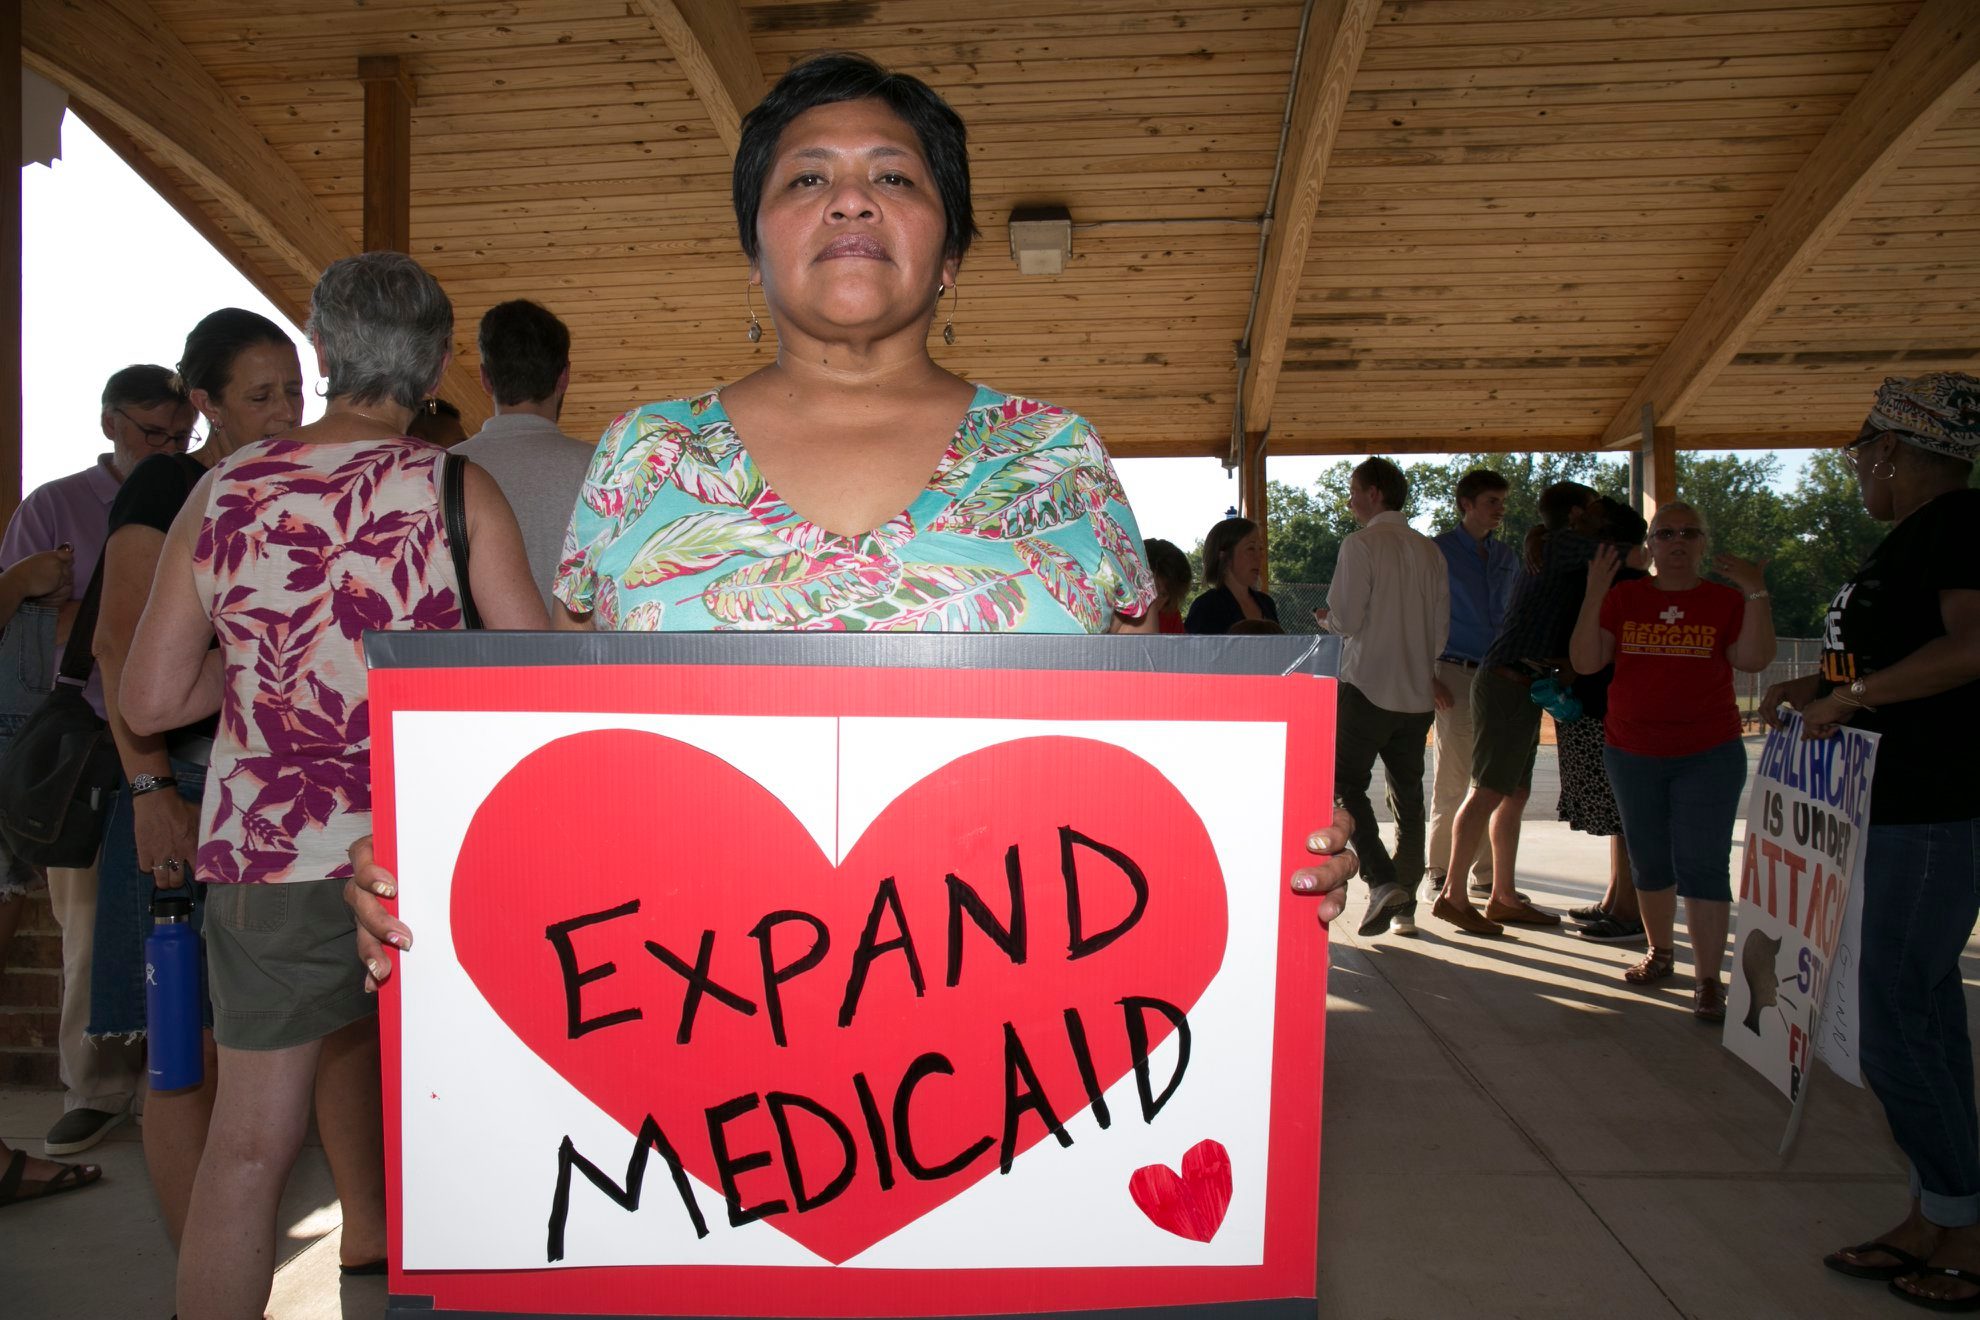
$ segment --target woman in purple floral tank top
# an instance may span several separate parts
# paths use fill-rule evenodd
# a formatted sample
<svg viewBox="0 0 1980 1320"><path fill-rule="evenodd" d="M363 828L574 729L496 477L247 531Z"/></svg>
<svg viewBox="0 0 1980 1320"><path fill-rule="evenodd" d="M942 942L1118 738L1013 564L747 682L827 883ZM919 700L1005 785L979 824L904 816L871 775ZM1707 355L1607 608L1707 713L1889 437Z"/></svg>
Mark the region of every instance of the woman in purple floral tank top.
<svg viewBox="0 0 1980 1320"><path fill-rule="evenodd" d="M271 1288L276 1204L301 1143L314 1090L321 1111L354 1128L333 1171L343 1203L383 1202L383 1168L375 1002L365 994L351 916L341 899L349 842L370 830L369 717L360 637L368 629L458 629L462 608L438 494L442 451L405 434L414 409L437 385L451 356L452 306L433 278L403 254L371 253L332 264L313 292L309 330L330 395L321 420L237 450L200 480L168 533L122 689L124 718L140 734L220 713L203 806L196 874L209 888L205 941L221 1076L209 1139L195 1180L179 1266L178 1309L187 1314L260 1314ZM546 622L513 515L491 478L470 466L465 479L472 594L490 628L543 628ZM380 1215L376 1240L343 1254L374 1273L385 1255Z"/></svg>

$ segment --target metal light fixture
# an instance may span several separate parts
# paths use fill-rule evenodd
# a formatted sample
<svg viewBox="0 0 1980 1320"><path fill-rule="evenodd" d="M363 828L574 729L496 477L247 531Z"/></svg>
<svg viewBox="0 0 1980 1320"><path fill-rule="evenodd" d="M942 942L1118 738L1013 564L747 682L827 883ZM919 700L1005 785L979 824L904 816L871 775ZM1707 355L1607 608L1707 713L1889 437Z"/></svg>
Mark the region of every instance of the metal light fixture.
<svg viewBox="0 0 1980 1320"><path fill-rule="evenodd" d="M1069 211L1063 206L1020 207L1012 212L1008 225L1011 254L1023 275L1057 275L1062 273L1071 253L1072 225Z"/></svg>

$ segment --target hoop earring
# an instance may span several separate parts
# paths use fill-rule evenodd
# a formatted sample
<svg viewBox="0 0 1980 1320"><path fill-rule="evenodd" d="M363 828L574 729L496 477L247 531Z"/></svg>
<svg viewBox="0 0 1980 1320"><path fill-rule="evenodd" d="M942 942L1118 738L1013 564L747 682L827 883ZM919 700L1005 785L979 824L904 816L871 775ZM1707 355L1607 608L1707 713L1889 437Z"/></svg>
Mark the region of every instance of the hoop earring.
<svg viewBox="0 0 1980 1320"><path fill-rule="evenodd" d="M762 328L753 307L753 297L750 291L750 286L746 281L746 307L748 311L748 319L746 331L746 339L753 344L758 343L762 336Z"/></svg>
<svg viewBox="0 0 1980 1320"><path fill-rule="evenodd" d="M954 313L958 295L956 286L948 286L946 290L950 296L950 309L943 328L942 337L945 344L953 346L956 341L953 323ZM941 294L944 290L938 286L938 304Z"/></svg>
<svg viewBox="0 0 1980 1320"><path fill-rule="evenodd" d="M321 377L316 383L314 387L314 392L317 397L327 397L327 379Z"/></svg>
<svg viewBox="0 0 1980 1320"><path fill-rule="evenodd" d="M1895 465L1887 455L1873 464L1867 475L1880 480L1891 480L1896 474ZM1888 470L1879 471L1880 467Z"/></svg>

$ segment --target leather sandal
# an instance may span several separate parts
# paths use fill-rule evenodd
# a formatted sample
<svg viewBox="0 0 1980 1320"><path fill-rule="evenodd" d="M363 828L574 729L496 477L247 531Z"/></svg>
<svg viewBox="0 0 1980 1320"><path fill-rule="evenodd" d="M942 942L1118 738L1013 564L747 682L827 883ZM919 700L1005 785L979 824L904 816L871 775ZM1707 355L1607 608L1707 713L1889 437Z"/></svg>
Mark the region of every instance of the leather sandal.
<svg viewBox="0 0 1980 1320"><path fill-rule="evenodd" d="M1712 1023L1724 1022L1726 1012L1726 1006L1723 988L1716 979L1697 981L1694 991L1694 1017L1703 1022Z"/></svg>
<svg viewBox="0 0 1980 1320"><path fill-rule="evenodd" d="M58 1164L58 1172L46 1179L30 1179L25 1175L30 1156L23 1150L15 1150L4 1174L0 1174L0 1207L27 1202L78 1190L93 1184L102 1177L102 1168L93 1164Z"/></svg>
<svg viewBox="0 0 1980 1320"><path fill-rule="evenodd" d="M1630 984L1641 986L1648 985L1670 978L1674 973L1674 950L1670 948L1652 948L1638 962L1623 973L1624 980Z"/></svg>

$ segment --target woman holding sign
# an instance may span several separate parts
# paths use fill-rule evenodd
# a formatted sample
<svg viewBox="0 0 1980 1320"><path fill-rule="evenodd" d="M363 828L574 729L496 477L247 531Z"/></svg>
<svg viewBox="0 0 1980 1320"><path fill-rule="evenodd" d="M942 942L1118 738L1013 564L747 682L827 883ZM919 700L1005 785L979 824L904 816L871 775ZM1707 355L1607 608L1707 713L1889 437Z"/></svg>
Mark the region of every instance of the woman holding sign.
<svg viewBox="0 0 1980 1320"><path fill-rule="evenodd" d="M1611 544L1599 548L1589 566L1585 598L1570 643L1570 661L1578 673L1595 673L1614 663L1606 716L1604 761L1619 810L1649 950L1624 976L1631 985L1649 986L1673 976L1676 896L1683 895L1693 954L1694 1014L1704 1022L1722 1021L1726 1005L1720 975L1729 923L1731 841L1747 768L1732 671L1761 672L1773 661L1776 643L1763 565L1721 554L1713 564L1735 587L1705 581L1707 530L1695 508L1674 500L1659 507L1650 525L1653 577L1613 584L1623 555Z"/></svg>
<svg viewBox="0 0 1980 1320"><path fill-rule="evenodd" d="M1157 599L1132 514L1099 436L1082 416L965 381L937 365L927 347L937 309L947 296L952 326L958 269L974 235L965 125L929 86L854 54L829 54L796 64L745 118L733 173L733 196L750 289L759 288L778 337L777 361L720 390L634 409L607 428L575 509L556 585L555 627L584 630L867 629L1097 633L1132 627ZM377 901L396 891L363 839L352 849L358 877L346 892L360 925L359 949L374 984L392 974L385 948L410 949L412 934ZM1354 863L1345 813L1308 841L1324 860L1291 876L1294 891L1318 897L1322 920L1337 916ZM752 309L745 336L756 342L762 329Z"/></svg>
<svg viewBox="0 0 1980 1320"><path fill-rule="evenodd" d="M1912 1164L1911 1211L1900 1224L1866 1243L1834 1252L1824 1263L1854 1277L1890 1280L1894 1294L1932 1309L1980 1311L1980 1137L1960 957L1980 911L1980 773L1971 754L1971 731L1980 725L1980 491L1969 488L1980 447L1980 378L1952 372L1886 380L1858 437L1847 449L1868 512L1894 527L1833 600L1826 622L1822 671L1771 687L1762 705L1770 718L1782 703L1800 710L1808 737L1825 737L1843 723L1880 734L1864 864L1860 960L1862 1073L1886 1111L1893 1137Z"/></svg>

